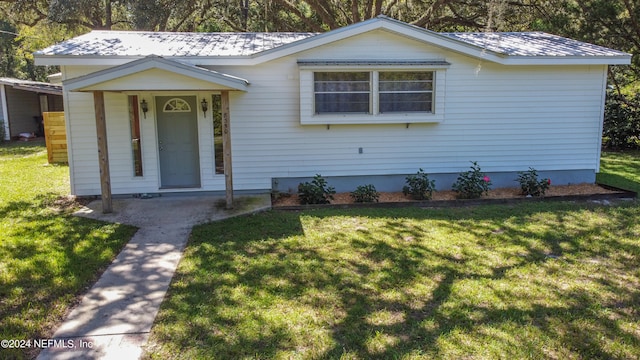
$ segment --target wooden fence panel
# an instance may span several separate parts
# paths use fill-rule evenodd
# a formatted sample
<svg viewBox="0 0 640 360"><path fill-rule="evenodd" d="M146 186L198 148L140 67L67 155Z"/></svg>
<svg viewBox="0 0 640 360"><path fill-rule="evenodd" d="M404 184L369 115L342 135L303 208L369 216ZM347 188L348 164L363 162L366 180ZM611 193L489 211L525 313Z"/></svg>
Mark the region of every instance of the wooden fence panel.
<svg viewBox="0 0 640 360"><path fill-rule="evenodd" d="M68 163L66 133L64 112L43 112L44 124L44 129L49 163Z"/></svg>

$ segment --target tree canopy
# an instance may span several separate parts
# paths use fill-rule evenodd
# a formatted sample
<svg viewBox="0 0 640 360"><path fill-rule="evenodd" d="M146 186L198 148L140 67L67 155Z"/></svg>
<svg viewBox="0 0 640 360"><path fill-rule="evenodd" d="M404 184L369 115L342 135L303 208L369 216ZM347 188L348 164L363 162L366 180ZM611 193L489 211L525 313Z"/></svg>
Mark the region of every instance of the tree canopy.
<svg viewBox="0 0 640 360"><path fill-rule="evenodd" d="M69 0L0 0L0 13L4 20L0 24L0 48L3 54L0 70L2 75L36 78L44 75L30 66L30 54L37 49L93 29L149 30L156 31L305 31L322 32L365 20L383 14L422 27L437 31L545 31L637 54L640 46L640 0L325 0ZM632 67L618 72L611 79L622 87L636 81L640 75L640 57L634 55Z"/></svg>
<svg viewBox="0 0 640 360"><path fill-rule="evenodd" d="M613 87L608 98L605 115L604 144L615 147L640 147L640 0L0 0L0 76L46 81L46 75L59 70L55 67L35 67L32 53L47 46L95 29L210 32L221 31L300 31L323 32L355 23L383 14L414 25L436 31L543 31L624 51L634 55L630 67L610 67L609 80Z"/></svg>

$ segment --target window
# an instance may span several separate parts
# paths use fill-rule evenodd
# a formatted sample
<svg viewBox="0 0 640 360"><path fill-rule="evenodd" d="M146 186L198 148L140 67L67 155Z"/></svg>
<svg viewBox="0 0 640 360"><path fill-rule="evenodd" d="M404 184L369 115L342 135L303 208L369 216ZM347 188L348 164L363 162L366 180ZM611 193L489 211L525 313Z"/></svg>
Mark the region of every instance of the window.
<svg viewBox="0 0 640 360"><path fill-rule="evenodd" d="M134 176L139 177L143 176L143 172L141 152L140 120L138 106L138 96L128 96L128 104L130 125L131 137L131 143L133 159L133 170Z"/></svg>
<svg viewBox="0 0 640 360"><path fill-rule="evenodd" d="M316 114L337 113L370 113L370 102L371 84L369 72L316 72L314 75L314 86L315 108Z"/></svg>
<svg viewBox="0 0 640 360"><path fill-rule="evenodd" d="M213 117L214 137L214 156L215 174L224 174L224 161L223 150L222 127L222 104L221 95L215 93L212 97L212 113Z"/></svg>
<svg viewBox="0 0 640 360"><path fill-rule="evenodd" d="M185 100L178 98L174 98L169 100L168 100L163 107L163 112L191 112L191 110L190 106Z"/></svg>
<svg viewBox="0 0 640 360"><path fill-rule="evenodd" d="M379 113L400 112L432 112L433 98L433 72L379 72Z"/></svg>
<svg viewBox="0 0 640 360"><path fill-rule="evenodd" d="M359 124L389 124L440 123L445 120L446 106L446 74L450 64L443 60L373 60L369 61L351 60L304 60L298 60L300 72L300 124L305 125Z"/></svg>
<svg viewBox="0 0 640 360"><path fill-rule="evenodd" d="M316 114L357 113L362 114L428 112L433 112L433 85L434 73L430 71L374 71L372 72L314 72L314 101ZM376 100L372 106L372 93L376 93Z"/></svg>

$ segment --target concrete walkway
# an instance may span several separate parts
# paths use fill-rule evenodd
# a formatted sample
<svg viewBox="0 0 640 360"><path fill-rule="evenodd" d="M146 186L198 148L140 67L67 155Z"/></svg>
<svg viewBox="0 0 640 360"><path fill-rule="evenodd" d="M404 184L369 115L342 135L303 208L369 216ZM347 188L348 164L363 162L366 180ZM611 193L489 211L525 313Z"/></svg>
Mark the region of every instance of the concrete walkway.
<svg viewBox="0 0 640 360"><path fill-rule="evenodd" d="M133 225L139 228L137 232L92 288L85 294L78 306L74 308L52 337L65 342L57 342L51 347L42 350L37 360L52 359L139 359L160 306L177 266L191 230L194 225L270 208L271 204L269 194L236 198L236 209L229 211L224 210L224 197L205 195L166 196L148 199L116 199L113 203L114 213L102 214L101 201L94 201L75 215L111 222Z"/></svg>

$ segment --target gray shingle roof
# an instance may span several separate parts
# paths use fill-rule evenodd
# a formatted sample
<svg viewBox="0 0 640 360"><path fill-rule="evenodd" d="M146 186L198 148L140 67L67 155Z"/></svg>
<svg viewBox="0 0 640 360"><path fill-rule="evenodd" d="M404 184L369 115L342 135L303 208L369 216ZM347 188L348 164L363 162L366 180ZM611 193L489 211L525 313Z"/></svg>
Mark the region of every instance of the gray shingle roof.
<svg viewBox="0 0 640 360"><path fill-rule="evenodd" d="M141 56L154 55L170 57L209 56L248 56L316 35L312 33L291 33L285 32L263 33L183 33L161 32L109 31L94 31L52 46L37 52L38 55L104 56Z"/></svg>
<svg viewBox="0 0 640 360"><path fill-rule="evenodd" d="M625 53L611 49L575 40L541 32L514 32L498 33L476 32L474 33L440 33L440 35L501 54L511 56L616 56L625 55Z"/></svg>

